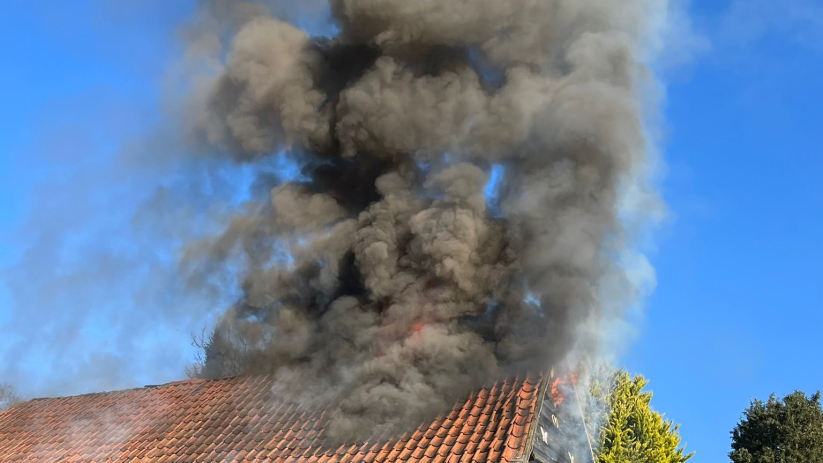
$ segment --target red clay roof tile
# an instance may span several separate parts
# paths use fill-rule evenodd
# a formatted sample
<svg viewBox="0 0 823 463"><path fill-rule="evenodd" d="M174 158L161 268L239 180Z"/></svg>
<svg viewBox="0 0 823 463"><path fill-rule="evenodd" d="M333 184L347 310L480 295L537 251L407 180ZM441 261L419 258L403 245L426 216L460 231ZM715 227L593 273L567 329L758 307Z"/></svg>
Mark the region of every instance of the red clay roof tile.
<svg viewBox="0 0 823 463"><path fill-rule="evenodd" d="M528 438L536 421L541 376L509 379L480 389L429 423L388 442L341 446L335 449L324 445L322 421L327 412L278 403L272 394L272 377L258 376L207 380L192 380L139 389L24 402L0 415L0 463L31 461L90 463L199 462L232 460L252 463L463 463L508 462L524 457Z"/></svg>

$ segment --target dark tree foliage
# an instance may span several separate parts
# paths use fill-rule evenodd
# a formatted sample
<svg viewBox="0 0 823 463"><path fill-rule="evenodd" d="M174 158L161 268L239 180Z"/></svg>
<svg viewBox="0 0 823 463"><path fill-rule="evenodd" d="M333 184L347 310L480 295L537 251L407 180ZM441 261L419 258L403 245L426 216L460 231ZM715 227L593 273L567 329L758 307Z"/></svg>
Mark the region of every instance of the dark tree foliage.
<svg viewBox="0 0 823 463"><path fill-rule="evenodd" d="M194 363L187 368L186 374L192 378L215 378L235 376L252 372L261 373L271 373L274 366L262 353L262 346L266 341L264 336L252 336L242 337L238 336L230 329L219 330L215 329L207 337L205 331L197 335L192 333L192 345L198 349L198 355Z"/></svg>
<svg viewBox="0 0 823 463"><path fill-rule="evenodd" d="M751 404L744 412L740 421L731 433L732 437L732 451L728 454L733 463L800 463L823 462L823 412L820 401L820 391L808 398L804 392L796 391L779 400L773 393L767 401L753 400Z"/></svg>

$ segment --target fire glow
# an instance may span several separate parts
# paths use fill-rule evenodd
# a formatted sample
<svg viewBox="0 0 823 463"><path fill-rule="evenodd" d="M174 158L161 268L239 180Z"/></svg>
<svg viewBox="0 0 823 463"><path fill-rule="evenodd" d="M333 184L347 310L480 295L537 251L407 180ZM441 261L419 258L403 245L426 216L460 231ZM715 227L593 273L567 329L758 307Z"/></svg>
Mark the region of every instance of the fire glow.
<svg viewBox="0 0 823 463"><path fill-rule="evenodd" d="M563 402L565 398L565 393L568 389L569 386L575 387L578 379L577 373L572 373L557 377L552 382L550 386L550 393L553 404L556 407L560 406Z"/></svg>

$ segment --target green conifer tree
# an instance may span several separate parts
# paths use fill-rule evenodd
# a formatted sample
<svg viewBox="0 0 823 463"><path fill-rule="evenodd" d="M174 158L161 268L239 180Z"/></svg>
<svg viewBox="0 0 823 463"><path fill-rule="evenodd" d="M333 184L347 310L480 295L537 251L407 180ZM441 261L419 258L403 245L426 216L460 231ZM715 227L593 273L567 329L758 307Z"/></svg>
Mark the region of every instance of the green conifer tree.
<svg viewBox="0 0 823 463"><path fill-rule="evenodd" d="M593 437L595 444L594 451L597 463L682 463L689 459L694 453L685 454L684 447L680 446L679 427L650 408L652 393L642 389L649 383L640 375L632 377L624 370L617 370L601 367L590 384L591 400L587 408L589 432Z"/></svg>
<svg viewBox="0 0 823 463"><path fill-rule="evenodd" d="M745 411L741 420L732 432L732 451L728 454L733 463L800 463L823 462L823 412L820 401L821 396L820 391L808 398L803 392L796 391L779 400L773 393L766 402L754 400Z"/></svg>

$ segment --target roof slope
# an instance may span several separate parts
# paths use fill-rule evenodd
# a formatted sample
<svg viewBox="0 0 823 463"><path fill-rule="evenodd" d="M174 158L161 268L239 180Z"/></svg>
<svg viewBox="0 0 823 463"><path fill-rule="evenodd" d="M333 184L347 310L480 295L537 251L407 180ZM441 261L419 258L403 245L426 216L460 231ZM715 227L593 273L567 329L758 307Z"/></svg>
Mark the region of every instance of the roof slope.
<svg viewBox="0 0 823 463"><path fill-rule="evenodd" d="M478 390L430 423L423 424L416 431L381 444L363 444L331 448L323 444L322 418L327 411L312 411L291 406L274 406L271 376L257 376L207 380L190 380L155 387L63 398L41 399L20 404L0 415L0 462L98 463L107 462L209 462L372 463L393 462L424 463L511 462L528 458L545 384L542 376L530 376L505 380Z"/></svg>

